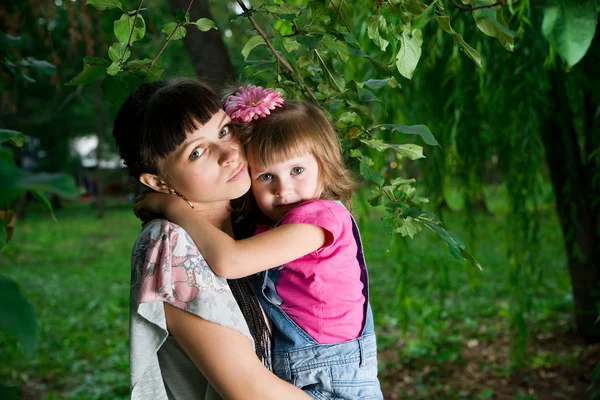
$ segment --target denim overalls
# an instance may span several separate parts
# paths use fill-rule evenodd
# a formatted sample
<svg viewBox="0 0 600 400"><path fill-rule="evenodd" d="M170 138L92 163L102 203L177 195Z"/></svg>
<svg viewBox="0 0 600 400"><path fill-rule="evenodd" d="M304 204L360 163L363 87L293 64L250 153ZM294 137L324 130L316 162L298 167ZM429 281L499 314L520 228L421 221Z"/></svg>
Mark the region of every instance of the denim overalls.
<svg viewBox="0 0 600 400"><path fill-rule="evenodd" d="M272 354L273 372L279 377L302 389L314 399L383 399L377 374L376 342L372 312L368 299L368 277L360 235L356 222L352 219L353 233L358 247L357 256L361 270L361 278L365 300L365 320L361 336L354 340L333 344L319 344L301 328L280 308L281 300L275 289L278 270L274 269L261 272L253 277L253 286L260 301L272 324L273 349Z"/></svg>

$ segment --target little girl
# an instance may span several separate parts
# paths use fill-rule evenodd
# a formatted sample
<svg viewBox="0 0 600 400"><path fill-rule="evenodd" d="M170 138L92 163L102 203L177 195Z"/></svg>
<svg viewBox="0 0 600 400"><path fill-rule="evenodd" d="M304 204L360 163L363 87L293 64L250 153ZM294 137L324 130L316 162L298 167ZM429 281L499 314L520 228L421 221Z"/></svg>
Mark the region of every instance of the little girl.
<svg viewBox="0 0 600 400"><path fill-rule="evenodd" d="M135 208L163 213L171 221L183 227L194 241L215 273L229 279L254 275L253 282L257 295L272 324L274 373L318 399L381 399L382 395L377 377L376 344L372 314L368 299L367 271L357 225L345 206L350 204L354 184L342 161L338 139L333 127L318 107L302 102L285 102L277 91L251 86L229 97L225 105L226 112L235 120L249 122L248 155L252 191L256 204L269 226L259 226L254 237L236 241L208 222L185 202L173 196L155 195L146 197ZM211 152L211 148L197 147L198 158Z"/></svg>

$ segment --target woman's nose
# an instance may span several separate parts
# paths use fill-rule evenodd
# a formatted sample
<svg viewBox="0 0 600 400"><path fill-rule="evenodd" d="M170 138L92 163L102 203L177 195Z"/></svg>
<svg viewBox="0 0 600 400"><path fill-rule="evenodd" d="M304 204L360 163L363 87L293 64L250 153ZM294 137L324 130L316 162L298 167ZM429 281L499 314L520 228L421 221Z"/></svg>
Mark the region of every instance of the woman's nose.
<svg viewBox="0 0 600 400"><path fill-rule="evenodd" d="M238 160L240 156L240 149L239 145L237 146L225 146L222 148L222 152L221 156L219 160L219 163L221 166L225 166L229 164Z"/></svg>

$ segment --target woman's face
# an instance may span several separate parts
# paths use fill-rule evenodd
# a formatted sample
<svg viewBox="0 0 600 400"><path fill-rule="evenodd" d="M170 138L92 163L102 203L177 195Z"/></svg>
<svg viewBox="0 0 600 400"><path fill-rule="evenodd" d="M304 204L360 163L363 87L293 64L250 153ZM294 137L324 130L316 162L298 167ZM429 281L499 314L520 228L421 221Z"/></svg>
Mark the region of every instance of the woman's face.
<svg viewBox="0 0 600 400"><path fill-rule="evenodd" d="M208 203L234 199L240 197L250 189L250 180L244 148L233 135L230 118L223 110L219 110L208 122L189 134L183 143L163 160L162 177L171 188L195 203Z"/></svg>

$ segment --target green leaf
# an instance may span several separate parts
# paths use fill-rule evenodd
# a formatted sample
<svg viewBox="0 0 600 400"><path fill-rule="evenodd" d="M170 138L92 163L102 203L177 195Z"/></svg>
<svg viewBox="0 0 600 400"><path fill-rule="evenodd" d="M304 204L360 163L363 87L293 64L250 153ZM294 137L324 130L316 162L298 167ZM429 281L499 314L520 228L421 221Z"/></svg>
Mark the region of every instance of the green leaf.
<svg viewBox="0 0 600 400"><path fill-rule="evenodd" d="M262 36L258 35L252 37L247 41L242 50L241 53L244 57L245 61L246 60L252 50L258 46L266 44Z"/></svg>
<svg viewBox="0 0 600 400"><path fill-rule="evenodd" d="M163 73L165 69L160 68L155 64L151 67L148 73L148 68L152 60L148 59L144 59L142 60L134 60L129 62L125 67L134 69L131 72L138 76L142 80L145 76L146 78L144 82L151 83L159 80Z"/></svg>
<svg viewBox="0 0 600 400"><path fill-rule="evenodd" d="M458 34L451 26L450 21L450 17L446 15L442 16L436 17L436 20L439 25L444 31L453 36L454 40L458 43L466 54L476 63L478 67L482 67L482 62L480 54L473 48L465 42L461 35Z"/></svg>
<svg viewBox="0 0 600 400"><path fill-rule="evenodd" d="M502 8L499 7L494 9L490 8L486 9L477 10L472 13L477 27L486 35L497 38L506 50L510 51L514 51L514 37L516 36L516 32L509 30L502 14Z"/></svg>
<svg viewBox="0 0 600 400"><path fill-rule="evenodd" d="M352 124L360 117L354 112L345 112L340 115L340 117L336 119L336 125L337 123L346 124Z"/></svg>
<svg viewBox="0 0 600 400"><path fill-rule="evenodd" d="M176 28L178 29L177 30L174 34L171 40L178 40L184 38L186 35L187 31L184 26L179 26L179 28L177 28L178 23L176 22L171 22L164 25L162 31L167 37L168 38L175 29Z"/></svg>
<svg viewBox="0 0 600 400"><path fill-rule="evenodd" d="M102 58L88 57L83 58L83 71L81 72L72 79L64 84L68 86L73 86L83 84L88 84L93 82L101 76L106 72L107 68L111 63L107 60Z"/></svg>
<svg viewBox="0 0 600 400"><path fill-rule="evenodd" d="M38 200L46 210L50 213L51 217L55 222L57 221L50 201L43 191L36 190L32 190L31 192Z"/></svg>
<svg viewBox="0 0 600 400"><path fill-rule="evenodd" d="M127 43L119 42L120 43L115 43L110 46L108 53L110 60L114 62L118 62L122 59L123 62L127 60L131 54L131 52L128 48L126 52L124 51L127 47Z"/></svg>
<svg viewBox="0 0 600 400"><path fill-rule="evenodd" d="M396 57L396 65L400 74L406 78L411 79L421 55L421 47L423 42L421 30L416 29L411 32L406 26L400 39L401 47Z"/></svg>
<svg viewBox="0 0 600 400"><path fill-rule="evenodd" d="M420 15L411 22L411 27L414 29L418 29L422 30L431 20L434 16L435 7L437 9L436 1L432 2Z"/></svg>
<svg viewBox="0 0 600 400"><path fill-rule="evenodd" d="M543 35L548 41L565 60L571 66L577 64L586 54L594 37L598 18L597 4L595 0L563 0L558 4L545 7L542 28Z"/></svg>
<svg viewBox="0 0 600 400"><path fill-rule="evenodd" d="M17 65L24 67L29 67L34 69L38 73L44 74L50 76L55 75L56 71L56 67L52 64L44 60L39 60L32 57L26 57L18 62Z"/></svg>
<svg viewBox="0 0 600 400"><path fill-rule="evenodd" d="M389 81L390 83L390 78L385 78L387 79L378 80L374 79L370 79L366 81L361 83L361 84L369 87L373 89L378 89L387 85Z"/></svg>
<svg viewBox="0 0 600 400"><path fill-rule="evenodd" d="M385 51L389 43L389 41L385 39L389 37L389 32L387 27L387 23L385 19L382 15L378 13L369 17L367 21L367 29L368 37L383 51Z"/></svg>
<svg viewBox="0 0 600 400"><path fill-rule="evenodd" d="M426 158L423 154L423 147L413 144L400 144L402 145L395 144L391 144L390 147L394 149L397 154L402 157L406 157L412 160L420 159L421 158Z"/></svg>
<svg viewBox="0 0 600 400"><path fill-rule="evenodd" d="M6 129L0 128L0 144L5 142L10 141L17 147L22 147L25 141L25 137L23 133L17 131Z"/></svg>
<svg viewBox="0 0 600 400"><path fill-rule="evenodd" d="M371 138L369 139L360 139L361 142L369 146L370 147L375 149L379 151L385 151L391 148L392 147L388 144L379 139L375 138Z"/></svg>
<svg viewBox="0 0 600 400"><path fill-rule="evenodd" d="M87 0L86 5L90 5L95 7L96 9L101 10L115 9L116 8L122 9L122 5L120 1L116 0Z"/></svg>
<svg viewBox="0 0 600 400"><path fill-rule="evenodd" d="M120 64L118 61L114 61L106 70L106 73L111 76L113 76L117 75L120 70L122 69Z"/></svg>
<svg viewBox="0 0 600 400"><path fill-rule="evenodd" d="M64 174L30 173L22 170L13 165L3 165L0 169L0 182L2 182L2 191L0 191L0 207L4 207L19 197L20 195L29 190L35 190L54 193L67 197L74 197L80 194L80 190L76 185L73 177Z"/></svg>
<svg viewBox="0 0 600 400"><path fill-rule="evenodd" d="M388 65L387 65L372 57L368 56L366 58L372 63L378 73L382 75L391 75L393 72L395 68L394 64Z"/></svg>
<svg viewBox="0 0 600 400"><path fill-rule="evenodd" d="M414 185L416 182L417 181L413 178L409 179L405 178L396 178L390 182L391 186L397 186L410 185Z"/></svg>
<svg viewBox="0 0 600 400"><path fill-rule="evenodd" d="M317 49L321 46L321 41L323 38L323 34L305 35L301 35L301 34L296 36L296 41L307 50L309 51Z"/></svg>
<svg viewBox="0 0 600 400"><path fill-rule="evenodd" d="M384 177L379 174L369 166L368 157L363 156L360 160L359 170L361 175L366 179L373 182L379 186L383 186L384 182ZM372 164L372 159L371 162Z"/></svg>
<svg viewBox="0 0 600 400"><path fill-rule="evenodd" d="M104 79L102 83L103 97L105 100L112 104L120 104L127 98L132 91L142 84L142 78L134 73L125 73L112 77L108 77Z"/></svg>
<svg viewBox="0 0 600 400"><path fill-rule="evenodd" d="M218 29L215 24L211 19L205 18L201 18L194 22L194 23L198 28L201 31L205 32L210 30L213 29L217 30Z"/></svg>
<svg viewBox="0 0 600 400"><path fill-rule="evenodd" d="M142 15L138 13L137 19L133 16L127 14L123 14L119 20L115 21L113 27L116 38L121 42L127 43L131 34L131 43L143 39L145 35L146 31L146 26L145 21ZM135 28L134 25L134 19L135 21Z"/></svg>
<svg viewBox="0 0 600 400"><path fill-rule="evenodd" d="M411 217L401 217L397 219L398 227L394 230L396 233L400 233L402 237L408 236L412 239L415 234L419 233L422 229L422 225Z"/></svg>
<svg viewBox="0 0 600 400"><path fill-rule="evenodd" d="M457 242L458 237L456 235L452 234L434 222L428 219L419 216L419 221L424 225L435 232L445 241L450 252L453 257L457 259L461 259L462 257L460 250L461 246L464 247L464 244L461 242Z"/></svg>
<svg viewBox="0 0 600 400"><path fill-rule="evenodd" d="M17 337L23 347L24 351L29 354L34 350L37 340L37 325L30 302L24 296L16 282L1 275L0 276L0 330L5 331Z"/></svg>
<svg viewBox="0 0 600 400"><path fill-rule="evenodd" d="M328 54L333 58L337 59L345 63L349 57L348 49L346 43L340 40L337 40L330 36L325 36L322 40L321 45L326 49Z"/></svg>
<svg viewBox="0 0 600 400"><path fill-rule="evenodd" d="M345 81L343 77L336 73L330 61L324 60L318 50L314 50L315 54L316 54L320 64L323 71L323 77L332 87L337 89L339 92L343 92L345 87Z"/></svg>
<svg viewBox="0 0 600 400"><path fill-rule="evenodd" d="M439 144L427 126L423 125L417 125L409 126L397 124L384 124L375 127L377 127L399 132L405 134L414 135L418 135L422 137L425 142L430 145L439 145Z"/></svg>

